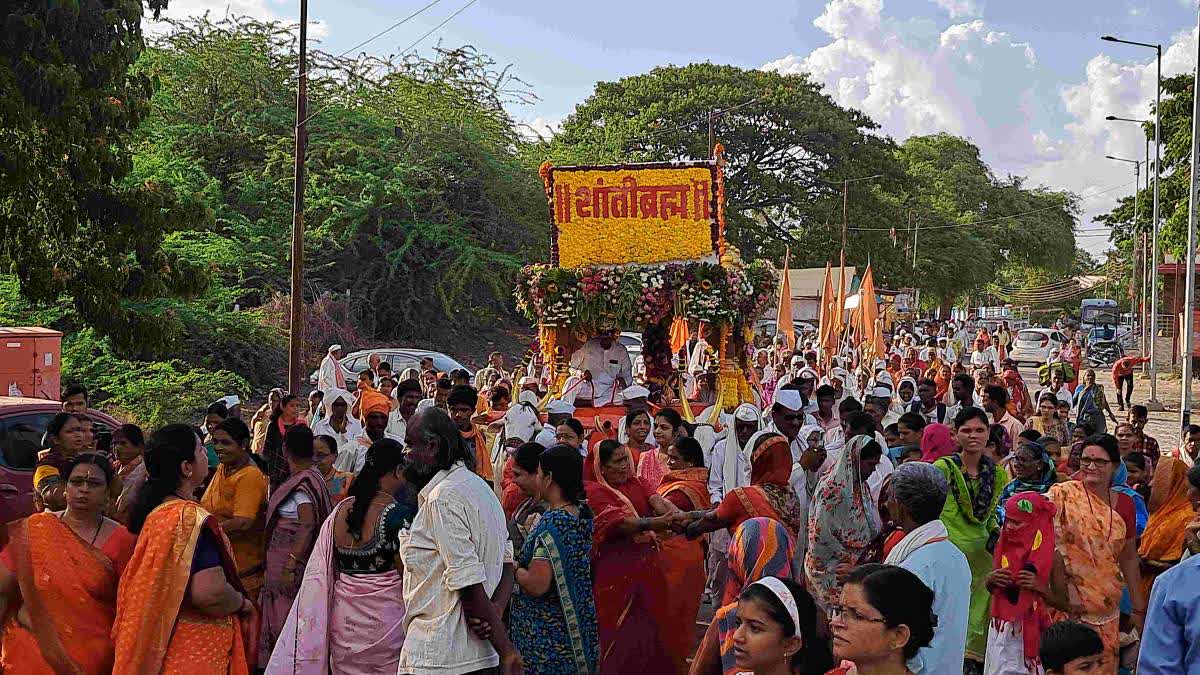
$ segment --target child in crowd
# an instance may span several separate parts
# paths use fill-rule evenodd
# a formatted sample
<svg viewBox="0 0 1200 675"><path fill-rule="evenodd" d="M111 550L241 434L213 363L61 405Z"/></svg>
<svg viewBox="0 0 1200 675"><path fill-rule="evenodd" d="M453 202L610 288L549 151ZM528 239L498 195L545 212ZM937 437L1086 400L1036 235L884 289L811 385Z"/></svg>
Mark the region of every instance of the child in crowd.
<svg viewBox="0 0 1200 675"><path fill-rule="evenodd" d="M1150 499L1149 468L1146 456L1139 452L1130 452L1123 459L1128 472L1127 484L1139 494L1148 504Z"/></svg>
<svg viewBox="0 0 1200 675"><path fill-rule="evenodd" d="M1071 675L1096 674L1104 672L1106 657L1103 643L1098 633L1093 629L1081 623L1073 621L1060 621L1049 626L1042 635L1039 650L1039 656L1046 675Z"/></svg>

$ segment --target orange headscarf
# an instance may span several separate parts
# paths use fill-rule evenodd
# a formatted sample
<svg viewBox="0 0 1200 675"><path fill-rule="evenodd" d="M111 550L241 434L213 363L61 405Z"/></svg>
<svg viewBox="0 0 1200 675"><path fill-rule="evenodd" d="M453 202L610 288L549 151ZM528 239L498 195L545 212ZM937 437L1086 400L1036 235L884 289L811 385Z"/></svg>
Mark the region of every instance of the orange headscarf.
<svg viewBox="0 0 1200 675"><path fill-rule="evenodd" d="M1152 483L1151 504L1155 507L1150 515L1140 541L1139 556L1145 560L1166 561L1178 561L1182 554L1186 525L1196 516L1188 497L1187 465L1181 460L1173 457L1163 457L1156 466Z"/></svg>

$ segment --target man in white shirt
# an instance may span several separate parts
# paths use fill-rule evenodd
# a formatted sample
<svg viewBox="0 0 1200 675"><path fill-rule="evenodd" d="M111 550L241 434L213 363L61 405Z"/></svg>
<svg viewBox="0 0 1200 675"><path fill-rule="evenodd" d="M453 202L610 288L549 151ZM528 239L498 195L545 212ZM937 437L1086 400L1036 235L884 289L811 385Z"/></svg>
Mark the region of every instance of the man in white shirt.
<svg viewBox="0 0 1200 675"><path fill-rule="evenodd" d="M1008 397L1008 392L1003 386L995 385L989 385L984 389L983 408L987 412L993 423L1004 427L1009 436L1010 447L1015 451L1019 435L1024 429L1024 424L1009 414L1007 409Z"/></svg>
<svg viewBox="0 0 1200 675"><path fill-rule="evenodd" d="M406 435L406 429L407 421L413 417L423 396L420 385L416 380L409 379L398 383L392 395L398 405L388 413L387 434L403 439Z"/></svg>
<svg viewBox="0 0 1200 675"><path fill-rule="evenodd" d="M618 392L625 387L633 384L632 365L627 348L617 340L614 332L608 332L591 339L571 356L570 367L579 374L565 388L569 394L564 394L564 401L570 393L582 399L590 398L595 406L601 406L619 402ZM574 403L573 397L568 402Z"/></svg>
<svg viewBox="0 0 1200 675"><path fill-rule="evenodd" d="M399 554L404 563L405 639L399 656L398 673L459 675L503 666L506 673L521 667L521 657L510 640L497 607L506 606L513 587L512 550L503 509L489 486L465 464L470 458L449 415L434 407L414 416L407 425L408 462L404 472L411 486L419 489L417 514L410 529L400 531ZM490 639L481 641L468 627L468 619L480 620L490 627Z"/></svg>
<svg viewBox="0 0 1200 675"><path fill-rule="evenodd" d="M556 429L557 425L574 414L576 407L560 399L555 399L546 404L547 421L533 440L547 449L556 445Z"/></svg>
<svg viewBox="0 0 1200 675"><path fill-rule="evenodd" d="M339 362L342 348L338 343L330 346L319 368L317 389L327 394L332 389L346 390L345 377Z"/></svg>
<svg viewBox="0 0 1200 675"><path fill-rule="evenodd" d="M972 367L976 369L987 365L991 365L994 371L998 372L1000 368L999 361L999 357L995 347L990 345L986 346L982 339L976 339L975 344L975 348L970 357L970 363Z"/></svg>
<svg viewBox="0 0 1200 675"><path fill-rule="evenodd" d="M381 397L373 399L366 403L362 412L365 417L366 422L361 431L346 447L344 451L339 447L339 455L334 464L335 469L342 471L349 471L356 474L360 472L365 464L368 449L375 442L388 437L403 444L403 438L387 432L388 416L388 405Z"/></svg>
<svg viewBox="0 0 1200 675"><path fill-rule="evenodd" d="M708 488L713 505L718 504L724 496L737 487L749 486L750 467L749 460L750 450L749 441L762 427L761 413L752 404L744 403L736 408L733 414L733 423L725 427L722 439L717 442L713 450L709 473Z"/></svg>
<svg viewBox="0 0 1200 675"><path fill-rule="evenodd" d="M965 373L959 373L952 378L951 385L951 392L954 400L948 407L946 413L947 425L953 427L953 420L964 407L981 407L982 403L975 395L975 381L973 377Z"/></svg>
<svg viewBox="0 0 1200 675"><path fill-rule="evenodd" d="M1065 402L1070 406L1073 406L1073 394L1066 385L1064 372L1059 368L1052 368L1050 378L1050 385L1038 392L1034 400L1040 400L1044 393L1049 393L1055 396L1059 400Z"/></svg>

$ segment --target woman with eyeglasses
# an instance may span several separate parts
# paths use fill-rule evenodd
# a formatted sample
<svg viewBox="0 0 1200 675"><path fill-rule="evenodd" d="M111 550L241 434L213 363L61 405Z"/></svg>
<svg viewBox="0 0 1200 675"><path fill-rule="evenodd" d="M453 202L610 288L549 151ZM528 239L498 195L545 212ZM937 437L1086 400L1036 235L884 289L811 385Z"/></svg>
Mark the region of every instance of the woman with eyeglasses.
<svg viewBox="0 0 1200 675"><path fill-rule="evenodd" d="M1130 497L1113 489L1113 477L1121 463L1117 440L1109 434L1096 434L1084 440L1076 479L1052 486L1046 496L1058 507L1054 519L1056 550L1063 561L1070 611L1052 611L1052 620L1073 619L1091 626L1099 633L1104 643L1110 666L1119 648L1119 621L1122 590L1128 585L1132 600L1132 619L1140 632L1145 617L1146 599L1142 591L1139 560L1137 555L1135 509Z"/></svg>
<svg viewBox="0 0 1200 675"><path fill-rule="evenodd" d="M830 609L834 657L841 660L841 664L827 675L850 675L857 673L875 675L910 675L920 669L910 669L908 661L932 640L938 620L932 610L934 593L911 571L895 566L868 563L851 571L841 591L839 602Z"/></svg>
<svg viewBox="0 0 1200 675"><path fill-rule="evenodd" d="M69 460L64 470L66 507L63 511L38 513L9 525L10 542L0 553L0 617L6 617L0 637L0 671L15 673L77 673L92 675L112 672L114 646L111 638L118 580L133 551L136 539L124 526L104 516L113 471L109 460L96 454L79 454Z"/></svg>
<svg viewBox="0 0 1200 675"><path fill-rule="evenodd" d="M1054 464L1042 445L1036 442L1027 442L1018 445L1013 455L1011 464L1015 478L1002 489L998 510L1001 525L1005 517L1005 505L1009 497L1019 492L1033 492L1044 495L1058 480Z"/></svg>

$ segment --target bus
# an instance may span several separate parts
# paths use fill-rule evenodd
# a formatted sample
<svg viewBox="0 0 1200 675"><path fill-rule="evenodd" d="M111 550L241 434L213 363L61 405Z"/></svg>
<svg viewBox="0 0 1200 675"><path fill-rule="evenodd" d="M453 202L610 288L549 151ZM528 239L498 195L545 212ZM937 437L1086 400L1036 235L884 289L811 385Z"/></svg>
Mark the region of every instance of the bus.
<svg viewBox="0 0 1200 675"><path fill-rule="evenodd" d="M1117 301L1112 299L1094 298L1081 300L1080 324L1083 331L1089 331L1096 326L1110 326L1114 327L1119 324L1120 314Z"/></svg>

